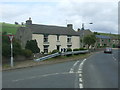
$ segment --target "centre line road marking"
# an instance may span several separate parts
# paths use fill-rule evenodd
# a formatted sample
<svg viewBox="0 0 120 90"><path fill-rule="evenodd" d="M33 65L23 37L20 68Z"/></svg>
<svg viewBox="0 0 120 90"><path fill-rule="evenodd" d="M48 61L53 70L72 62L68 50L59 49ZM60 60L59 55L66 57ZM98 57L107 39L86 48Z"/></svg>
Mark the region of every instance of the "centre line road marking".
<svg viewBox="0 0 120 90"><path fill-rule="evenodd" d="M79 85L80 88L83 88L83 84L81 82Z"/></svg>
<svg viewBox="0 0 120 90"><path fill-rule="evenodd" d="M78 71L79 75L79 88L83 88L83 84L82 75L82 71L84 63L86 60L85 58L80 64L79 67Z"/></svg>
<svg viewBox="0 0 120 90"><path fill-rule="evenodd" d="M82 77L82 74L79 74L79 77Z"/></svg>
<svg viewBox="0 0 120 90"><path fill-rule="evenodd" d="M82 74L82 71L78 71L78 73Z"/></svg>
<svg viewBox="0 0 120 90"><path fill-rule="evenodd" d="M74 69L75 67L79 62L80 61L76 61L73 65L69 72L70 73L74 73Z"/></svg>
<svg viewBox="0 0 120 90"><path fill-rule="evenodd" d="M82 83L82 78L79 78L79 82Z"/></svg>

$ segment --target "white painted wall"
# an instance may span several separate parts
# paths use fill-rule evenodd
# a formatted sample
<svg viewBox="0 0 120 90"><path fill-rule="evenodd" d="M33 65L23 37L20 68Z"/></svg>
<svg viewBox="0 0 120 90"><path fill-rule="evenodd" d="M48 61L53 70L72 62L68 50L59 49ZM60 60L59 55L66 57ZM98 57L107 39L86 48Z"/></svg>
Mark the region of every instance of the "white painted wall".
<svg viewBox="0 0 120 90"><path fill-rule="evenodd" d="M44 52L43 41L43 35L41 34L32 34L32 40L35 40L36 39L39 49L40 47L40 52Z"/></svg>
<svg viewBox="0 0 120 90"><path fill-rule="evenodd" d="M56 35L49 35L48 38L49 45L48 50L48 52L52 52L55 48L56 50L56 46L57 36Z"/></svg>
<svg viewBox="0 0 120 90"><path fill-rule="evenodd" d="M71 40L72 44L72 48L70 49L80 48L80 37L78 36L72 36Z"/></svg>
<svg viewBox="0 0 120 90"><path fill-rule="evenodd" d="M57 35L48 35L48 41L49 43L48 52L52 52L54 49L57 49L56 45L59 44L60 44L60 51L61 49L62 48L67 48L67 35L60 35L59 40L61 42L57 42ZM36 38L38 45L39 49L40 47L40 52L44 52L44 46L43 48L44 42L43 43L44 37L44 35L42 34L32 34L32 40L35 40ZM72 44L72 45L71 49L80 48L80 37L78 36L72 36L71 40Z"/></svg>

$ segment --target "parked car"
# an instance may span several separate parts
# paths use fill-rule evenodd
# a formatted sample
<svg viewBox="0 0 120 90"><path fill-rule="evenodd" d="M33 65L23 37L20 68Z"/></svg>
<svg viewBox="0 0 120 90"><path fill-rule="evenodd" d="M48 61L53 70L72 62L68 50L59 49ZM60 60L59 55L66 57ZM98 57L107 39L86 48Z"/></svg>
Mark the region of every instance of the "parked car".
<svg viewBox="0 0 120 90"><path fill-rule="evenodd" d="M112 48L105 48L104 53L112 53Z"/></svg>

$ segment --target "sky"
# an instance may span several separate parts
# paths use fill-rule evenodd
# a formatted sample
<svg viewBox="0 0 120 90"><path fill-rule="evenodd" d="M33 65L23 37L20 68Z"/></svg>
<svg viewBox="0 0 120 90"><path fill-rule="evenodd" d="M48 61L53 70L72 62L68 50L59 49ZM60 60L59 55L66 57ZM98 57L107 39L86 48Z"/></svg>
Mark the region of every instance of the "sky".
<svg viewBox="0 0 120 90"><path fill-rule="evenodd" d="M28 17L31 17L33 24L53 25L58 26L62 26L66 27L68 23L69 24L73 24L73 26L74 30L78 30L77 29L82 27L82 23L84 23L84 25L85 29L89 29L94 32L112 33L117 34L118 32L118 0L1 0L0 3L0 22L10 23L14 24L14 22L18 22L20 25L22 21L23 22L26 23L24 22L30 18ZM88 24L92 22L94 24Z"/></svg>

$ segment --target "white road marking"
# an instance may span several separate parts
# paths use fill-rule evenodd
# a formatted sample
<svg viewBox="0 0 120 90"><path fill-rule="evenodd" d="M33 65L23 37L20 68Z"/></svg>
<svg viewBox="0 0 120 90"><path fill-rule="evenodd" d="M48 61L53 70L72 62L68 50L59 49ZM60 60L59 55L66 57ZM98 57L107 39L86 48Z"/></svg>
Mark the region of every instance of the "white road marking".
<svg viewBox="0 0 120 90"><path fill-rule="evenodd" d="M82 74L82 71L78 71L78 73Z"/></svg>
<svg viewBox="0 0 120 90"><path fill-rule="evenodd" d="M82 71L81 67L80 69L79 67L79 71Z"/></svg>
<svg viewBox="0 0 120 90"><path fill-rule="evenodd" d="M116 62L117 59L114 57L113 58Z"/></svg>
<svg viewBox="0 0 120 90"><path fill-rule="evenodd" d="M70 73L74 73L74 69L75 67L79 62L80 61L76 61L73 65L69 72Z"/></svg>
<svg viewBox="0 0 120 90"><path fill-rule="evenodd" d="M72 71L68 72L71 73L75 73Z"/></svg>
<svg viewBox="0 0 120 90"><path fill-rule="evenodd" d="M83 84L81 82L79 85L79 88L83 88Z"/></svg>
<svg viewBox="0 0 120 90"><path fill-rule="evenodd" d="M82 77L82 74L79 74L79 77Z"/></svg>
<svg viewBox="0 0 120 90"><path fill-rule="evenodd" d="M78 61L72 66L76 66L79 61Z"/></svg>
<svg viewBox="0 0 120 90"><path fill-rule="evenodd" d="M79 78L79 82L82 83L82 78Z"/></svg>
<svg viewBox="0 0 120 90"><path fill-rule="evenodd" d="M87 59L85 59L80 63L78 71L79 75L79 88L83 88L83 84L82 75L82 70L84 63Z"/></svg>
<svg viewBox="0 0 120 90"><path fill-rule="evenodd" d="M23 79L11 80L14 82L22 81L25 80L29 79L40 78L50 76L61 74L69 74L69 72L64 72L60 73L55 73L42 75L35 76L27 77Z"/></svg>

